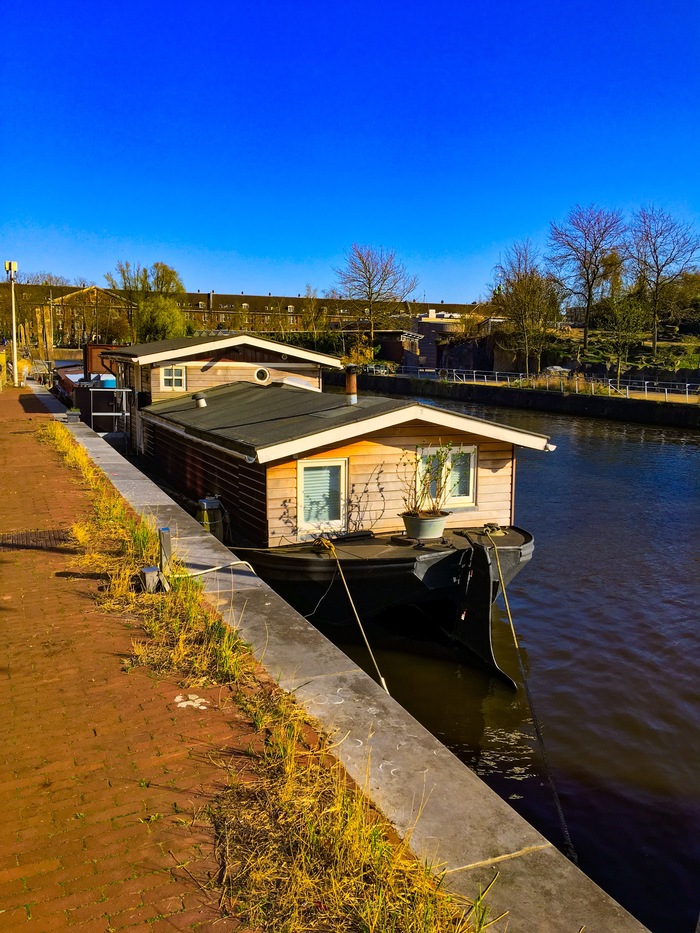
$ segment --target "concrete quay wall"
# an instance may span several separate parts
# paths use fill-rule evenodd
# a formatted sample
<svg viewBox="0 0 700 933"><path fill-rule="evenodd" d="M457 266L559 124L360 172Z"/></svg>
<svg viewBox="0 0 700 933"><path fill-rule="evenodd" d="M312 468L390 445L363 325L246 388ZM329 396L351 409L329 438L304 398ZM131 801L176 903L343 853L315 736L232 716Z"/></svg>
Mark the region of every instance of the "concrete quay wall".
<svg viewBox="0 0 700 933"><path fill-rule="evenodd" d="M74 437L137 513L172 531L173 552L193 572L222 568L201 576L209 600L227 622L236 628L269 673L299 701L337 743L336 753L350 774L403 837L409 833L414 851L422 858L446 870L450 888L471 897L499 876L488 897L492 917L507 912L507 918L493 928L511 933L578 933L584 926L587 933L642 933L646 929L526 822L344 654L279 597L242 562L92 430L82 423L68 426ZM40 386L31 386L58 420L65 420L65 408Z"/></svg>
<svg viewBox="0 0 700 933"><path fill-rule="evenodd" d="M677 403L584 394L550 392L470 383L458 383L414 377L358 374L358 388L379 394L437 398L494 406L590 417L669 427L696 429L700 428L700 403ZM324 384L331 386L344 386L345 374L334 372L324 373Z"/></svg>

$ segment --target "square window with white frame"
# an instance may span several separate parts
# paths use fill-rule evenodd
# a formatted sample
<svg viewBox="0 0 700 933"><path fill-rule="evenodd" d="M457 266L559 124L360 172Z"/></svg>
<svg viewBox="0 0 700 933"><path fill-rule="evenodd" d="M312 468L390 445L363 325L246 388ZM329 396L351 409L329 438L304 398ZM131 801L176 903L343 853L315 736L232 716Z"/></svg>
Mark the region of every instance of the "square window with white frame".
<svg viewBox="0 0 700 933"><path fill-rule="evenodd" d="M166 366L161 368L161 389L169 391L186 391L186 368L183 366L176 366Z"/></svg>
<svg viewBox="0 0 700 933"><path fill-rule="evenodd" d="M431 483L430 495L435 496L439 480L446 486L445 506L456 508L474 506L476 499L476 479L477 449L476 445L452 447L444 458L435 458L439 447L429 447L423 448L422 457L424 468L440 469L445 471L447 475L439 477L435 476Z"/></svg>
<svg viewBox="0 0 700 933"><path fill-rule="evenodd" d="M298 532L317 533L327 531L342 532L346 531L347 513L347 459L325 460L324 459L299 460L297 469L298 497Z"/></svg>

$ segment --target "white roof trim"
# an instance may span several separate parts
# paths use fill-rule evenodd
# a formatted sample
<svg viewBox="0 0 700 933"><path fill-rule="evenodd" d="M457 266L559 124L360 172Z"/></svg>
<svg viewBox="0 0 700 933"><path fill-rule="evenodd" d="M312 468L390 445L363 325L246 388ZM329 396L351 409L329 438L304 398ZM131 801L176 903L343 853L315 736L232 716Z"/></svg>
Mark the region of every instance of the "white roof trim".
<svg viewBox="0 0 700 933"><path fill-rule="evenodd" d="M321 447L343 442L370 432L396 426L415 419L431 425L473 434L493 440L498 440L533 449L544 450L554 449L546 436L488 422L469 416L455 414L419 405L412 406L304 437L292 439L286 442L265 447L257 447L257 461L263 463L285 459Z"/></svg>
<svg viewBox="0 0 700 933"><path fill-rule="evenodd" d="M147 365L184 357L242 345L252 346L259 349L283 353L289 356L340 369L343 365L338 358L297 347L292 347L283 343L268 341L248 335L236 335L238 336L198 344L189 351L184 347L156 353L147 353L137 357L120 354L119 350L104 352L102 356L141 365Z"/></svg>
<svg viewBox="0 0 700 933"><path fill-rule="evenodd" d="M420 405L413 405L407 408L379 415L357 422L266 447L258 447L256 458L248 457L226 445L224 439L219 443L203 440L199 434L192 434L183 426L175 425L167 419L150 412L143 413L146 420L151 420L176 433L193 437L196 441L219 450L223 449L242 459L263 464L278 460L283 460L327 446L347 441L370 432L392 427L415 420L431 425L473 434L492 440L498 440L536 450L555 450L546 436L489 422L470 416L454 414ZM213 437L217 437L216 432L208 432Z"/></svg>

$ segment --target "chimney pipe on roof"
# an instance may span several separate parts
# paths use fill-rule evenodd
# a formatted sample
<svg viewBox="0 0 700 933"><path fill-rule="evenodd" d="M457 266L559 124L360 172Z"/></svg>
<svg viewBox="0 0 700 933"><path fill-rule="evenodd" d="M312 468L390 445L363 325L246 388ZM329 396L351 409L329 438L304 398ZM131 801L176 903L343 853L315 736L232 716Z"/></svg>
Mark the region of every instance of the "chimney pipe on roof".
<svg viewBox="0 0 700 933"><path fill-rule="evenodd" d="M357 366L353 365L349 365L345 367L346 377L346 403L349 405L353 405L357 403Z"/></svg>
<svg viewBox="0 0 700 933"><path fill-rule="evenodd" d="M207 403L205 395L203 392L197 392L192 397L196 404L196 408L202 408L207 407Z"/></svg>

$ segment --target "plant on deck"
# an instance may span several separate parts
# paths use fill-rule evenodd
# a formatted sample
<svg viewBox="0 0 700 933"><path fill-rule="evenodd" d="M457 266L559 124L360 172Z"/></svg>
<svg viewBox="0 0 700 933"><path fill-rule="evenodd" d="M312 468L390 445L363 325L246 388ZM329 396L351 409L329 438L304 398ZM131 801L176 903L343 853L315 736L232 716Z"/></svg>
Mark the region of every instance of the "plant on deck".
<svg viewBox="0 0 700 933"><path fill-rule="evenodd" d="M438 516L443 513L454 484L450 469L453 446L450 442L433 446L426 444L418 445L414 450L405 450L400 461L398 475L402 488L403 514L415 516Z"/></svg>

